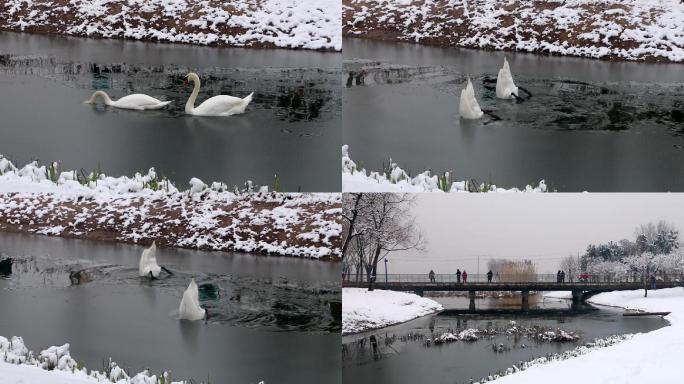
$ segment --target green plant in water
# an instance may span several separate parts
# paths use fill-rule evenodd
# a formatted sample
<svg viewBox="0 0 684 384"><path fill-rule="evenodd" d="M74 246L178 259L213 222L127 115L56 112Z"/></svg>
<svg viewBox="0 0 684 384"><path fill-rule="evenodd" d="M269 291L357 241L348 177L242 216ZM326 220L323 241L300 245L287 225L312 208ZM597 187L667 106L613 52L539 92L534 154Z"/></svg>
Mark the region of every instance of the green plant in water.
<svg viewBox="0 0 684 384"><path fill-rule="evenodd" d="M274 192L280 192L281 190L281 185L280 180L278 175L276 174L274 177L274 188L273 186Z"/></svg>

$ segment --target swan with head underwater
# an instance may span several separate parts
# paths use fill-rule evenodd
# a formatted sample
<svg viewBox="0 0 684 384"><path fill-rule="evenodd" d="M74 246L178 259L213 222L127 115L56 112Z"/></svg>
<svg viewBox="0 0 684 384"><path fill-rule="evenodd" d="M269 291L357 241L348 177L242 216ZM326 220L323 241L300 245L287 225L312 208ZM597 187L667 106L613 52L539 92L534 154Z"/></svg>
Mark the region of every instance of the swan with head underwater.
<svg viewBox="0 0 684 384"><path fill-rule="evenodd" d="M144 249L141 256L139 264L139 277L148 277L151 279L155 279L159 278L162 270L170 275L174 275L171 271L157 263L156 254L157 247L156 246L156 242L153 241L152 245L148 248Z"/></svg>
<svg viewBox="0 0 684 384"><path fill-rule="evenodd" d="M506 99L514 99L519 102L525 101L525 99L519 96L519 90L521 90L527 94L528 98L532 96L531 93L524 88L516 86L507 60L504 56L504 62L502 68L499 70L496 83L496 94L497 98Z"/></svg>
<svg viewBox="0 0 684 384"><path fill-rule="evenodd" d="M95 104L100 96L103 100L105 105L121 109L144 110L154 110L163 108L173 101L162 101L148 95L142 94L133 94L125 96L115 101L113 101L107 93L103 91L95 91L89 100L85 101L86 104Z"/></svg>
<svg viewBox="0 0 684 384"><path fill-rule="evenodd" d="M467 119L477 119L481 118L484 114L479 105L475 97L473 85L472 84L470 78L468 78L466 87L461 91L461 96L459 102L459 113L462 118Z"/></svg>
<svg viewBox="0 0 684 384"><path fill-rule="evenodd" d="M184 292L182 299L179 306L179 315L180 319L190 320L192 321L206 319L208 318L208 312L199 305L199 291L197 285L193 277L188 287Z"/></svg>
<svg viewBox="0 0 684 384"><path fill-rule="evenodd" d="M185 110L186 114L198 116L229 116L244 113L247 106L252 100L253 92L244 98L240 98L227 95L219 95L211 97L196 107L195 102L199 92L201 84L199 76L195 73L191 72L186 77L184 81L186 85L191 81L194 85L193 90L186 103Z"/></svg>

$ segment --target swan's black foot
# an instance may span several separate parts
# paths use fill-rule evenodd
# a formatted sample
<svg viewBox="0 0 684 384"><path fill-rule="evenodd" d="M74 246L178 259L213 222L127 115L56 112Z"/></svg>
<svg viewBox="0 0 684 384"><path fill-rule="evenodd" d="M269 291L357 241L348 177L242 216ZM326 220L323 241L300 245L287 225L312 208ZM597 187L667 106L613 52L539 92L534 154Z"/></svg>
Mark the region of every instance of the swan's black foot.
<svg viewBox="0 0 684 384"><path fill-rule="evenodd" d="M513 93L511 93L511 96L514 97L517 103L521 103L525 101L525 99Z"/></svg>
<svg viewBox="0 0 684 384"><path fill-rule="evenodd" d="M532 96L531 92L530 92L525 88L519 86L518 89L522 91L527 94L527 99L531 98Z"/></svg>
<svg viewBox="0 0 684 384"><path fill-rule="evenodd" d="M166 268L167 267L161 266L161 269L165 271L167 273L172 276L174 275L173 272Z"/></svg>
<svg viewBox="0 0 684 384"><path fill-rule="evenodd" d="M499 116L493 113L493 111L489 110L482 110L483 113L489 116L494 120L497 121L502 120Z"/></svg>

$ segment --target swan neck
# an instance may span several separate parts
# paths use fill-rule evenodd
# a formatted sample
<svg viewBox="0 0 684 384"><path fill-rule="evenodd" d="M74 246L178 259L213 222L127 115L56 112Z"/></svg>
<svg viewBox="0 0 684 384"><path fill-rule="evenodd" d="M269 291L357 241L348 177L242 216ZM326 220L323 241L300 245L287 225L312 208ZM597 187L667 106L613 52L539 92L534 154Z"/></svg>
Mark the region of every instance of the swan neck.
<svg viewBox="0 0 684 384"><path fill-rule="evenodd" d="M95 91L88 102L92 104L95 103L98 97L101 97L106 105L112 105L113 102L107 93L103 91Z"/></svg>
<svg viewBox="0 0 684 384"><path fill-rule="evenodd" d="M186 113L191 113L194 109L194 105L200 89L200 82L199 78L192 78L191 80L193 81L194 85L193 90L186 104L185 109Z"/></svg>

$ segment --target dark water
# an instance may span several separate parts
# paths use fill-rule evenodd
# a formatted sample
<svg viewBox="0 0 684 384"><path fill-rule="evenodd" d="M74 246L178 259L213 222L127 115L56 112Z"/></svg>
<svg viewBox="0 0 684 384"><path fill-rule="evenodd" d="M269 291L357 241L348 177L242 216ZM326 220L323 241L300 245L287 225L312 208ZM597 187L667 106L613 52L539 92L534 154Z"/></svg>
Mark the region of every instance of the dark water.
<svg viewBox="0 0 684 384"><path fill-rule="evenodd" d="M59 160L66 169L93 169L99 166L110 175L130 174L152 167L184 188L191 177L198 177L207 182L216 180L240 186L248 179L262 185L273 186L276 173L283 191L340 191L339 151L341 136L340 54L283 50L227 49L179 45L51 37L0 32L0 112L4 117L1 129L0 153L21 165L36 158L44 162ZM185 116L184 106L192 88L182 86L183 77L190 71L198 72L203 83L197 103L217 94L228 94L243 97L254 91L254 97L245 114L223 118ZM97 89L105 90L114 99L132 93L145 93L164 100L173 100L171 106L164 110L139 112L81 104Z"/></svg>
<svg viewBox="0 0 684 384"><path fill-rule="evenodd" d="M530 296L531 309L543 313L532 315L463 315L443 314L424 317L399 325L361 334L343 337L343 383L350 383L451 383L466 383L505 369L519 362L552 353L557 353L572 349L596 338L606 337L615 334L646 332L666 326L667 322L659 318L623 318L618 309L586 306L579 308L579 312L570 313L569 303L542 299ZM474 342L458 342L428 347L424 345L424 338L437 336L447 331L453 332L469 328L505 330L511 327L511 320L518 327L540 327L577 332L581 337L580 341L559 343L539 340L534 338L501 334L485 336ZM520 305L520 297L507 299L478 299L478 309L511 309ZM463 297L455 298L436 298L447 308L468 308L468 299ZM501 344L507 348L504 352L495 352L491 346ZM374 336L377 342L374 346L370 338Z"/></svg>
<svg viewBox="0 0 684 384"><path fill-rule="evenodd" d="M340 382L340 321L330 315L330 302L340 301L339 265L320 261L169 249L158 249L158 261L175 273L170 278L148 282L137 277L137 263L142 248L137 246L0 233L0 255L14 258L12 275L0 278L0 336L21 335L32 350L70 342L72 356L90 368L100 368L103 359L111 358L122 366L137 372L148 366L154 371L171 370L174 377L215 382L255 383L259 381L291 383ZM179 302L191 276L195 278L201 290L200 302L211 314L208 322L190 322L177 320ZM68 271L85 270L90 281L79 285L71 285Z"/></svg>
<svg viewBox="0 0 684 384"><path fill-rule="evenodd" d="M369 169L379 170L389 157L414 174L425 169L441 172L451 170L458 180L474 178L479 181L490 179L499 186L523 186L544 179L555 189L566 192L583 191L684 191L684 179L678 177L684 169L684 66L674 64L617 63L584 59L458 49L449 49L348 39L344 41L345 81L349 71L366 70L364 85L356 85L356 80L344 92L343 142L350 145L352 158ZM521 104L497 99L484 80L488 77L494 79L506 55L517 83L534 95ZM482 109L491 111L502 119L497 121L488 116L476 121L462 121L458 114L458 101L467 77L471 78Z"/></svg>

